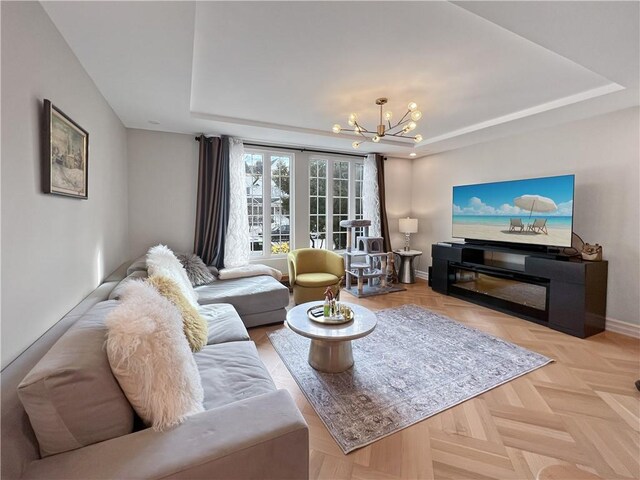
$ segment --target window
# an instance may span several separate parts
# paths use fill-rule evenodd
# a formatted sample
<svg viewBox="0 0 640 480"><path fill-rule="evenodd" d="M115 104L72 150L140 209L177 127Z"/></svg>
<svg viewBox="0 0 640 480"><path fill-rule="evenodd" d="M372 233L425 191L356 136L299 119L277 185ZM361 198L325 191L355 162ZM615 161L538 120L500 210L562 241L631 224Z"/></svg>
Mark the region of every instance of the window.
<svg viewBox="0 0 640 480"><path fill-rule="evenodd" d="M273 255L289 253L292 228L291 205L291 183L292 155L272 152L247 150L244 157L246 175L245 180L249 222L251 255L267 257Z"/></svg>
<svg viewBox="0 0 640 480"><path fill-rule="evenodd" d="M327 158L311 157L309 164L309 224L310 244L311 248L324 248L332 250L342 250L346 248L347 236L346 229L340 226L340 222L352 218L362 218L362 180L363 166L362 161L340 160Z"/></svg>

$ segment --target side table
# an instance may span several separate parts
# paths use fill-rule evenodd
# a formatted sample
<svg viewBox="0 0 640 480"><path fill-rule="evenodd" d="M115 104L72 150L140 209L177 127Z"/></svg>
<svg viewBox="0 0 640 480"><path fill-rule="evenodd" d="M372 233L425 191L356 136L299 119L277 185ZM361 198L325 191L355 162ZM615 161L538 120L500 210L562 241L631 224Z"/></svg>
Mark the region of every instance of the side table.
<svg viewBox="0 0 640 480"><path fill-rule="evenodd" d="M399 263L398 282L408 284L415 283L415 272L414 259L422 255L422 251L412 250L394 250L394 254L400 257L402 259Z"/></svg>

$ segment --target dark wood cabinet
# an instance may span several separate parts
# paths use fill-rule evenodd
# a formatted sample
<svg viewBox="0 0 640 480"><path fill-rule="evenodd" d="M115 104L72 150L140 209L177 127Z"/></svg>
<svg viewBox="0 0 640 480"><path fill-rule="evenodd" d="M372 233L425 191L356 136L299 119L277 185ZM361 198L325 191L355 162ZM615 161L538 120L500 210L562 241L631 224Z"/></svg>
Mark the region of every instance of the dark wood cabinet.
<svg viewBox="0 0 640 480"><path fill-rule="evenodd" d="M432 249L432 265L430 281L434 291L466 300L514 315L584 339L605 330L608 261L590 262L579 259L503 247L451 243L453 244L433 244ZM519 261L513 262L492 259L492 253L508 254Z"/></svg>

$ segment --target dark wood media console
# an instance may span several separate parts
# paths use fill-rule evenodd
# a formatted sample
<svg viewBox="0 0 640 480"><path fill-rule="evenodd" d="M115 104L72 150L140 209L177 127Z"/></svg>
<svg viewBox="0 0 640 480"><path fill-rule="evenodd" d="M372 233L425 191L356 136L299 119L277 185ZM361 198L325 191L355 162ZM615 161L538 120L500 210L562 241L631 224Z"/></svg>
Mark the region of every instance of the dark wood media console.
<svg viewBox="0 0 640 480"><path fill-rule="evenodd" d="M583 338L605 331L605 323L608 261L593 262L535 251L522 250L495 246L453 243L449 244L442 243L432 245L432 265L430 280L433 290L523 318L571 335ZM520 260L513 262L490 258L494 252Z"/></svg>

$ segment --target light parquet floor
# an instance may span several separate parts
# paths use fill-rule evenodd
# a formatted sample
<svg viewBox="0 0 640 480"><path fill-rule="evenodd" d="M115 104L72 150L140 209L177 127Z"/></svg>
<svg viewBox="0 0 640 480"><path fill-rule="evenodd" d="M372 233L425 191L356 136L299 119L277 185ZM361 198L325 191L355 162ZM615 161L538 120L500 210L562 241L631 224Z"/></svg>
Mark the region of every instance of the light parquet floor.
<svg viewBox="0 0 640 480"><path fill-rule="evenodd" d="M535 479L538 472L547 465L574 465L607 479L640 478L640 394L633 384L640 376L640 341L608 331L585 340L572 337L533 323L433 292L424 281L419 281L403 292L362 299L343 293L342 299L376 310L412 303L419 305L506 340L553 358L555 362L403 430L348 455L343 454L299 388L267 338L266 332L285 327L281 325L251 329L250 334L278 387L287 389L292 395L310 427L310 478L319 479Z"/></svg>

